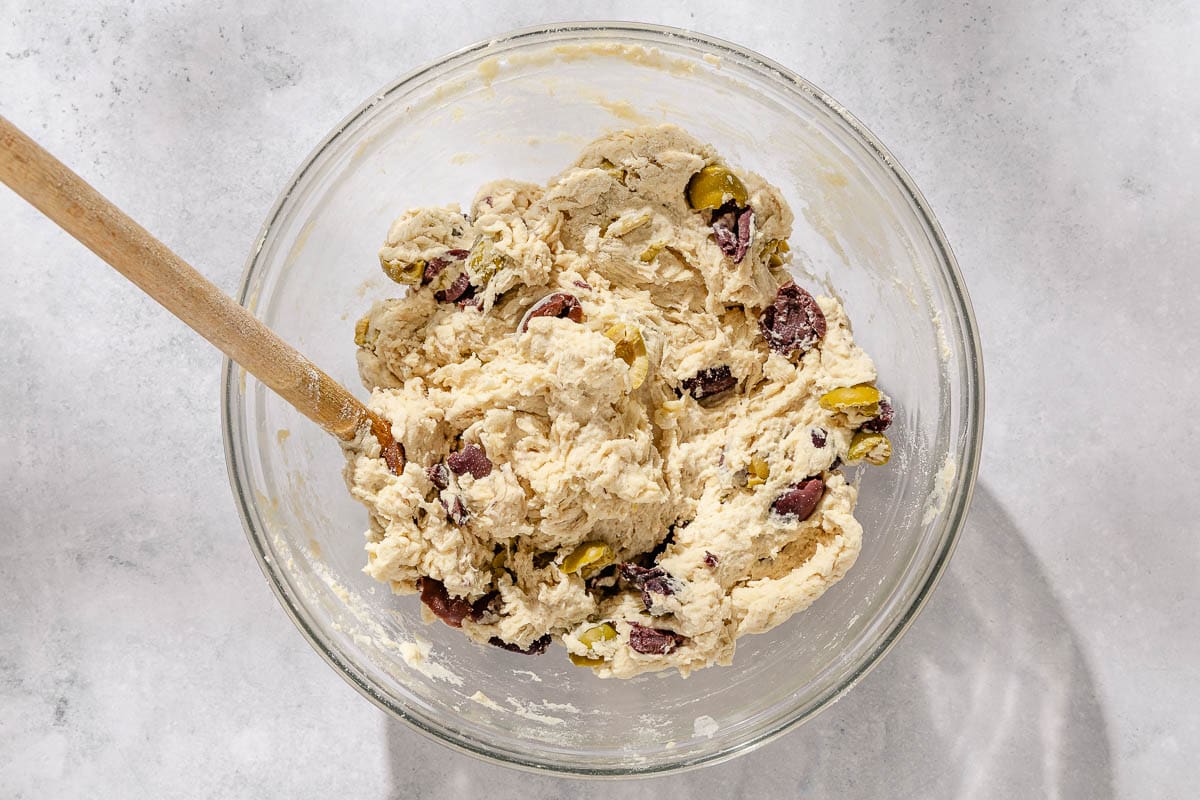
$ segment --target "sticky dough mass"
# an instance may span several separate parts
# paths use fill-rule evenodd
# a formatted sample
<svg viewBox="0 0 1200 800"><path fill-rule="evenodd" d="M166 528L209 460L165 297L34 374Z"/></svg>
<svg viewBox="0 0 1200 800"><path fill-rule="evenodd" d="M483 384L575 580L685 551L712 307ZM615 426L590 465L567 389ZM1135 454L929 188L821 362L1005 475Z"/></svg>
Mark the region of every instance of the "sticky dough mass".
<svg viewBox="0 0 1200 800"><path fill-rule="evenodd" d="M408 458L400 476L390 473L372 436L350 448L346 478L353 494L370 509L366 572L402 594L418 592L422 577L440 582L447 600L475 604L460 626L475 641L538 649L551 636L602 677L625 677L673 666L682 672L732 661L737 637L769 630L812 603L855 562L862 530L853 515L857 490L837 471L834 459L845 458L858 421L821 407L817 398L831 389L875 381L875 366L854 342L843 308L833 298L817 297L828 330L807 352L779 353L768 348L758 321L788 278L777 244L789 235L793 217L778 190L757 175L740 172L754 216L749 248L738 263L718 245L710 212L688 207L688 180L707 164L722 163L713 149L671 125L624 131L601 137L546 187L503 179L482 187L465 215L457 205L409 210L393 223L380 254L385 265L422 271L433 279L400 297L376 302L357 330L359 368L373 409L388 419ZM810 476L821 476L826 489L807 520L772 512L773 501ZM697 401L684 382L716 367L727 367L736 387ZM644 380L620 352L611 330L619 323L641 334L646 353ZM583 319L525 315L539 300L559 291L576 297ZM610 547L607 569L567 573L563 562L587 542ZM480 448L491 466L482 478L437 467L469 444ZM665 576L666 592L646 592L620 574L621 563L638 563ZM673 633L666 646L633 647L639 627ZM588 644L587 632L606 621L618 635Z"/></svg>

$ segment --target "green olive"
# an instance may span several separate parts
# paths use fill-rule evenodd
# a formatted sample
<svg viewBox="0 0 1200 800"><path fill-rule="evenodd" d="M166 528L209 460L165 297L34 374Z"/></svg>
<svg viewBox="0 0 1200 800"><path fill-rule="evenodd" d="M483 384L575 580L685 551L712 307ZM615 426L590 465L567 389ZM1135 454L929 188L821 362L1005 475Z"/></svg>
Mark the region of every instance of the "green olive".
<svg viewBox="0 0 1200 800"><path fill-rule="evenodd" d="M354 338L355 344L361 347L366 347L368 343L367 337L369 330L369 318L364 317L356 322Z"/></svg>
<svg viewBox="0 0 1200 800"><path fill-rule="evenodd" d="M385 274L392 280L401 284L419 284L423 278L425 267L425 261L419 260L408 264L398 261L389 261L381 258L380 263Z"/></svg>
<svg viewBox="0 0 1200 800"><path fill-rule="evenodd" d="M643 384L648 374L648 358L644 340L639 330L635 326L617 323L605 330L605 336L615 343L615 355L628 365L631 385L631 389L637 389Z"/></svg>
<svg viewBox="0 0 1200 800"><path fill-rule="evenodd" d="M605 659L601 658L597 658L580 655L573 653L568 653L569 658L574 665L584 667L592 667L599 666L605 663Z"/></svg>
<svg viewBox="0 0 1200 800"><path fill-rule="evenodd" d="M744 206L747 200L748 194L745 186L740 179L724 166L717 164L709 164L691 177L686 189L686 195L689 206L694 210L717 209L731 200L739 206Z"/></svg>
<svg viewBox="0 0 1200 800"><path fill-rule="evenodd" d="M585 645L589 650L596 644L600 642L612 640L618 638L618 633L614 626L606 622L590 628L579 635L578 638L581 644Z"/></svg>
<svg viewBox="0 0 1200 800"><path fill-rule="evenodd" d="M854 411L865 416L875 416L878 412L878 407L881 397L879 390L867 384L861 384L856 386L836 388L826 393L819 398L819 404L823 409L835 411Z"/></svg>
<svg viewBox="0 0 1200 800"><path fill-rule="evenodd" d="M560 567L561 572L568 574L578 573L585 577L609 564L615 555L611 546L603 542L588 542L580 545L567 556Z"/></svg>
<svg viewBox="0 0 1200 800"><path fill-rule="evenodd" d="M623 183L627 175L627 171L607 158L603 158L599 167L609 174L615 181Z"/></svg>
<svg viewBox="0 0 1200 800"><path fill-rule="evenodd" d="M486 285L506 263L506 257L494 245L490 240L480 239L471 250L467 263L469 270L477 285Z"/></svg>
<svg viewBox="0 0 1200 800"><path fill-rule="evenodd" d="M756 486L764 484L769 477L770 471L768 462L756 456L751 459L747 469L747 487L752 488Z"/></svg>
<svg viewBox="0 0 1200 800"><path fill-rule="evenodd" d="M650 263L660 254L665 247L663 244L653 244L643 251L639 256L639 260L644 263Z"/></svg>
<svg viewBox="0 0 1200 800"><path fill-rule="evenodd" d="M868 432L860 430L854 435L847 453L847 462L854 462L864 460L873 465L885 465L890 458L892 450L890 441L887 436L881 433Z"/></svg>
<svg viewBox="0 0 1200 800"><path fill-rule="evenodd" d="M782 267L784 263L783 255L790 251L789 243L784 239L769 241L764 247L764 253L767 258L768 266L772 268Z"/></svg>

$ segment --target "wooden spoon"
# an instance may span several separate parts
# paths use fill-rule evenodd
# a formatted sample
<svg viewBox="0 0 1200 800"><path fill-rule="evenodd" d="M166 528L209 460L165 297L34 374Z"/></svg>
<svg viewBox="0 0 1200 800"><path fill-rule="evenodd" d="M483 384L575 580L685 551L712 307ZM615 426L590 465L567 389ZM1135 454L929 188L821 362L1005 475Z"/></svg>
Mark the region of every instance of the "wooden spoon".
<svg viewBox="0 0 1200 800"><path fill-rule="evenodd" d="M394 440L389 423L366 407L348 391L275 334L241 305L225 294L53 156L0 115L0 180L232 359L309 418L342 441L352 441L367 428L381 444L383 457L392 473L400 474L405 459L402 445Z"/></svg>

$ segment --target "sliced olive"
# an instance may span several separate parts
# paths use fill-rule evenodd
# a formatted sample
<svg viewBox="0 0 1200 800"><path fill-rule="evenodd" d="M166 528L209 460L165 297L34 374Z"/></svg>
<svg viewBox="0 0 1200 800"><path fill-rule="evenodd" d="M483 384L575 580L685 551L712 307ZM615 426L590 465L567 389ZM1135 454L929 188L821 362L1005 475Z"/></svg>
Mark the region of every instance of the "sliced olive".
<svg viewBox="0 0 1200 800"><path fill-rule="evenodd" d="M655 260L665 247L663 244L653 244L641 253L639 257L639 260L644 263L649 263Z"/></svg>
<svg viewBox="0 0 1200 800"><path fill-rule="evenodd" d="M574 665L582 667L594 667L599 666L605 663L605 659L580 655L573 653L568 653L569 658Z"/></svg>
<svg viewBox="0 0 1200 800"><path fill-rule="evenodd" d="M756 456L752 458L747 469L747 487L753 487L764 484L769 477L770 471L768 463L764 460Z"/></svg>
<svg viewBox="0 0 1200 800"><path fill-rule="evenodd" d="M615 355L627 364L629 368L631 388L636 390L643 384L648 374L648 361L647 352L644 340L639 330L634 326L621 323L617 323L605 330L605 336L615 343Z"/></svg>
<svg viewBox="0 0 1200 800"><path fill-rule="evenodd" d="M847 462L853 462L864 460L873 465L884 465L889 461L892 451L890 440L884 434L859 430L854 436L847 453Z"/></svg>
<svg viewBox="0 0 1200 800"><path fill-rule="evenodd" d="M506 257L494 245L492 241L482 237L472 248L467 260L467 266L472 278L471 284L482 286L486 285L498 271L506 265Z"/></svg>
<svg viewBox="0 0 1200 800"><path fill-rule="evenodd" d="M386 260L381 257L380 262L384 272L389 278L397 283L415 285L421 282L425 269L425 263L422 259L411 263L406 263L394 260Z"/></svg>
<svg viewBox="0 0 1200 800"><path fill-rule="evenodd" d="M854 411L864 416L875 416L878 412L878 404L881 398L881 394L878 389L867 384L862 384L854 386L837 388L820 396L819 403L823 409L837 411Z"/></svg>
<svg viewBox="0 0 1200 800"><path fill-rule="evenodd" d="M608 641L618 638L618 633L614 626L606 622L592 627L580 634L578 638L581 643L590 649L596 644L604 641Z"/></svg>
<svg viewBox="0 0 1200 800"><path fill-rule="evenodd" d="M774 268L782 267L784 263L782 256L790 251L789 243L783 239L769 241L764 247L764 251L769 267Z"/></svg>
<svg viewBox="0 0 1200 800"><path fill-rule="evenodd" d="M611 546L603 542L587 542L576 547L564 560L560 568L563 573L570 574L578 573L584 577L604 567L613 560L614 552Z"/></svg>
<svg viewBox="0 0 1200 800"><path fill-rule="evenodd" d="M369 326L369 319L365 317L357 321L355 328L354 341L356 345L363 347L367 347L367 338Z"/></svg>
<svg viewBox="0 0 1200 800"><path fill-rule="evenodd" d="M623 183L627 175L627 171L607 158L603 158L599 167L609 174L615 181Z"/></svg>

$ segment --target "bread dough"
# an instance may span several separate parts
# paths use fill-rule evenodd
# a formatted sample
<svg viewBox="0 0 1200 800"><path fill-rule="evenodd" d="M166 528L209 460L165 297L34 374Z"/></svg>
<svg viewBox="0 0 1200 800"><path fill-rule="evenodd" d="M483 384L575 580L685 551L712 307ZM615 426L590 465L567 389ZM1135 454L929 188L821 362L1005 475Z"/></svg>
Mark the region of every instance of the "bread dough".
<svg viewBox="0 0 1200 800"><path fill-rule="evenodd" d="M537 651L553 638L602 677L625 677L673 666L681 672L732 661L737 637L768 630L811 604L855 562L863 533L853 514L857 491L836 469L864 418L820 407L822 393L876 380L874 363L855 345L843 308L833 298L817 297L827 330L805 353L769 349L759 320L789 278L779 245L790 233L792 216L779 191L756 174L740 173L753 214L745 255L736 263L711 225L718 212L692 210L686 198L690 178L708 164L722 164L714 150L672 125L626 130L602 137L545 187L504 179L482 187L466 215L456 206L411 209L394 222L379 256L390 271L429 278L400 298L377 301L357 329L359 367L373 409L388 419L408 458L400 476L391 474L369 434L350 450L346 477L352 493L370 509L366 572L402 594L419 592L475 641ZM813 475L826 487L808 519L777 513L776 500ZM640 333L646 352L644 381L618 350L614 325ZM612 550L603 570L568 573L572 554L588 543ZM737 386L697 401L697 374ZM555 292L573 295L579 308L560 298L543 305L561 315L526 316L531 307ZM605 621L617 636L599 641L593 629Z"/></svg>

